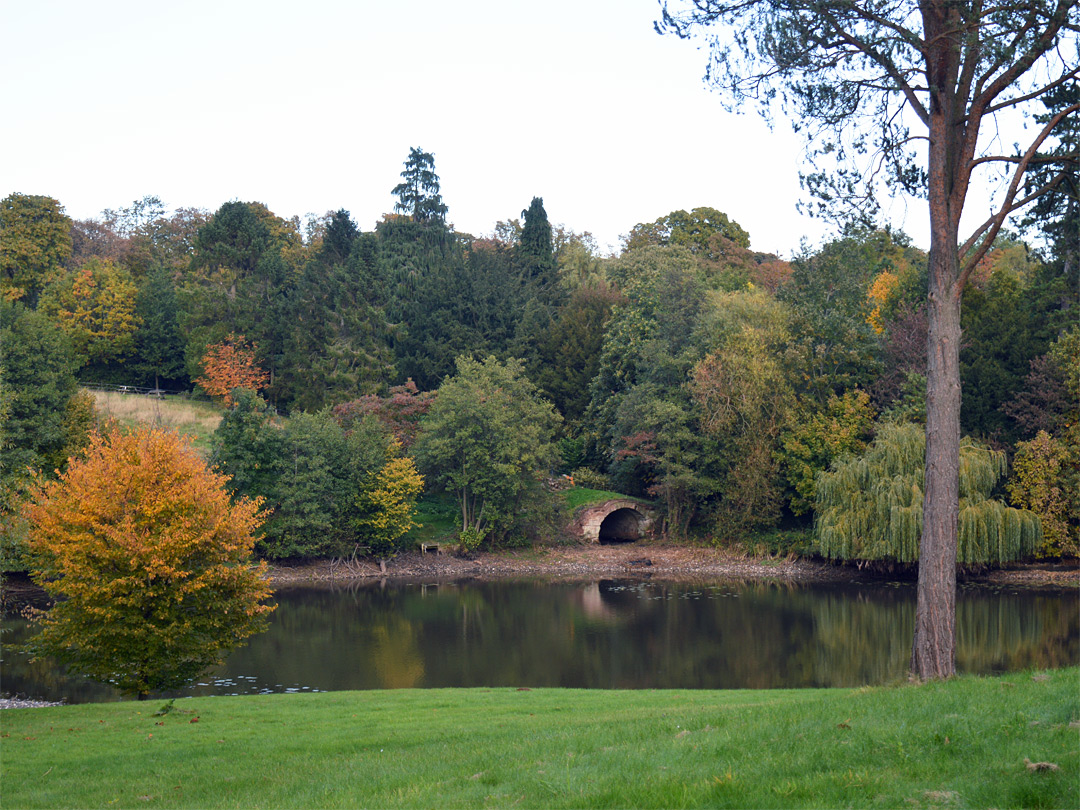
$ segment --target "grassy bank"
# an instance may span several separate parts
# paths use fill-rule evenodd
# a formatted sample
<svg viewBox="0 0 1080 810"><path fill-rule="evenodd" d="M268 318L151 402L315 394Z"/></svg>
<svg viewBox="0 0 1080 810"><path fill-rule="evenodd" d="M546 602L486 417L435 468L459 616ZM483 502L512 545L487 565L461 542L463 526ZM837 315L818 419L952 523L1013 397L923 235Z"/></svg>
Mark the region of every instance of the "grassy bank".
<svg viewBox="0 0 1080 810"><path fill-rule="evenodd" d="M144 424L170 428L192 439L193 446L204 455L209 455L209 440L221 420L222 409L214 404L175 397L156 398L144 395L113 392L92 391L95 401L95 407L99 414L114 419L126 428Z"/></svg>
<svg viewBox="0 0 1080 810"><path fill-rule="evenodd" d="M611 691L486 689L381 691L177 700L171 713L153 716L161 702L102 704L2 712L3 807L842 807L1077 807L1080 769L1080 669L1018 674L997 678L961 678L948 683L848 690L703 691ZM1053 763L1057 769L1029 770L1024 760Z"/></svg>

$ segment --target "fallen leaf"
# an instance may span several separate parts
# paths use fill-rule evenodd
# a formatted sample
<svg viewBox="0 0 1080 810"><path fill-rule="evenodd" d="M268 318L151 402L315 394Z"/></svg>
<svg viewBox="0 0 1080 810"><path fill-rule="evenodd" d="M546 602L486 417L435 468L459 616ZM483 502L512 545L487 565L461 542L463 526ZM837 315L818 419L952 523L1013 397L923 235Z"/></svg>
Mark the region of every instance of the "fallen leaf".
<svg viewBox="0 0 1080 810"><path fill-rule="evenodd" d="M189 723L195 723L199 722L199 717L195 716L197 717L190 718Z"/></svg>
<svg viewBox="0 0 1080 810"><path fill-rule="evenodd" d="M850 729L851 727L849 723L849 721L845 721L838 724L836 728L845 729Z"/></svg>

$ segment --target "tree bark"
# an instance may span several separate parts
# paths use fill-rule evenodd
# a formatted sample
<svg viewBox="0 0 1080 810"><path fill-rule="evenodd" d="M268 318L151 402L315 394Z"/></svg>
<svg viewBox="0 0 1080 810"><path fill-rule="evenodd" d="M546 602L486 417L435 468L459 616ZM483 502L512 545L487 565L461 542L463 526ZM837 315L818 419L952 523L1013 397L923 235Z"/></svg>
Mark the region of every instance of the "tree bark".
<svg viewBox="0 0 1080 810"><path fill-rule="evenodd" d="M959 379L960 297L947 280L956 278L957 255L954 241L952 249L931 249L931 280L928 311L929 328L928 343L926 449L922 534L920 540L916 619L910 670L920 679L946 678L955 674L955 605L959 499L960 384Z"/></svg>

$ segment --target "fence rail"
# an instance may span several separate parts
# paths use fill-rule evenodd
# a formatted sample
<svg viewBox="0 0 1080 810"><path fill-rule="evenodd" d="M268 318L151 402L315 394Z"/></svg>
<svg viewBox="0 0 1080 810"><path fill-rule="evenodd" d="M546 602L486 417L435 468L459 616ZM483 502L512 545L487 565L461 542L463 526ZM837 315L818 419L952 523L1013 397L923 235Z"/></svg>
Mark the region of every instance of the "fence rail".
<svg viewBox="0 0 1080 810"><path fill-rule="evenodd" d="M207 402L212 401L209 397L203 394L197 394L187 390L171 390L130 385L123 385L85 381L79 381L79 386L88 390L123 394L142 395L159 398L174 397Z"/></svg>

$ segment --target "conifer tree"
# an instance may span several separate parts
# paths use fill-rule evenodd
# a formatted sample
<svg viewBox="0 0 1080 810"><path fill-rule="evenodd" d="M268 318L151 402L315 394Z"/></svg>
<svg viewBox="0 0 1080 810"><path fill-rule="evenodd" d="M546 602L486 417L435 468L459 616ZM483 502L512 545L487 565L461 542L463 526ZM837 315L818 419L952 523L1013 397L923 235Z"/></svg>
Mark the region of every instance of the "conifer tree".
<svg viewBox="0 0 1080 810"><path fill-rule="evenodd" d="M415 222L444 224L448 208L441 198L439 178L434 169L434 156L418 147L411 147L409 156L401 173L403 181L393 189L392 193L399 198L395 206L395 212L407 215Z"/></svg>
<svg viewBox="0 0 1080 810"><path fill-rule="evenodd" d="M153 376L155 389L160 388L161 379L175 379L183 375L184 348L178 322L178 306L175 288L168 272L164 267L157 267L150 274L136 299L136 314L141 321L135 336L136 349L140 368L147 377Z"/></svg>

